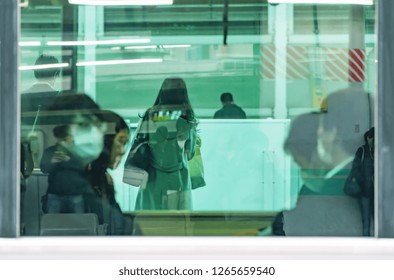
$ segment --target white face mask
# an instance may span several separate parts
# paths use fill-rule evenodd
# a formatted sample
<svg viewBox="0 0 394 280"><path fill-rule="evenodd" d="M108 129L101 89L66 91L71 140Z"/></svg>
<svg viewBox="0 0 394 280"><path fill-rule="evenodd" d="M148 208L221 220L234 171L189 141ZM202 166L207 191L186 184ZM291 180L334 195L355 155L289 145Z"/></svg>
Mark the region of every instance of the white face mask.
<svg viewBox="0 0 394 280"><path fill-rule="evenodd" d="M72 145L67 145L68 150L77 157L85 164L89 163L94 160L98 158L103 149L104 144L103 135L100 129L95 126L92 126L87 129L82 129L75 127L71 129L71 135L73 136L74 144Z"/></svg>

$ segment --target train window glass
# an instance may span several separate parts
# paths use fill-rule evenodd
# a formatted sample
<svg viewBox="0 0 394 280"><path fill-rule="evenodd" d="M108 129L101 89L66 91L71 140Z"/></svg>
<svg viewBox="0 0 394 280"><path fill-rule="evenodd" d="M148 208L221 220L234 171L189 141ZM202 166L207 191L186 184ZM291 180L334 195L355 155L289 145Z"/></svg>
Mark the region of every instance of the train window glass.
<svg viewBox="0 0 394 280"><path fill-rule="evenodd" d="M375 40L375 6L350 5L268 4L261 1L192 1L176 1L170 6L113 6L73 5L62 1L56 4L33 0L21 10L20 72L21 82L21 141L27 145L24 165L26 186L21 208L23 235L67 234L112 235L213 235L370 236L372 232L374 183L373 179L374 123L373 105L376 85ZM359 189L344 188L351 172ZM83 227L89 225L95 227L94 231Z"/></svg>

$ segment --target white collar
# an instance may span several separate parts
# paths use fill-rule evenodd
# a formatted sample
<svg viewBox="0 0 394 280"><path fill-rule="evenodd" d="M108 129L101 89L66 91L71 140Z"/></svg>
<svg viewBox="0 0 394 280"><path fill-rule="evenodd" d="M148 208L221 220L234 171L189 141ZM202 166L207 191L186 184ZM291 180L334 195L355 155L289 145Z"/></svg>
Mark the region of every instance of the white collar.
<svg viewBox="0 0 394 280"><path fill-rule="evenodd" d="M38 81L39 82L35 82L30 88L25 91L28 93L47 92L57 91L50 83L46 82Z"/></svg>

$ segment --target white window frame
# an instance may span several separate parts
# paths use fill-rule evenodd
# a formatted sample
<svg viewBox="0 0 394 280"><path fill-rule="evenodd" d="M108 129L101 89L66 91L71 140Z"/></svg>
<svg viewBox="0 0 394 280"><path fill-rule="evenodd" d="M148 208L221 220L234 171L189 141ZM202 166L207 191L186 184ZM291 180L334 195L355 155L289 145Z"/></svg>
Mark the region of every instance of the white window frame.
<svg viewBox="0 0 394 280"><path fill-rule="evenodd" d="M246 256L260 258L275 256L279 259L289 254L295 257L310 257L327 252L345 257L367 258L373 255L383 258L394 255L393 239L386 239L382 244L382 238L394 238L394 232L394 151L394 131L391 124L394 117L394 85L392 78L394 74L394 35L392 11L394 10L394 0L377 0L377 18L378 56L376 118L377 122L376 181L376 201L375 238L278 238L245 238L233 237L214 238L210 237L176 238L143 238L139 237L127 238L29 238L19 238L19 157L20 103L18 91L19 76L17 67L19 63L18 50L18 39L20 28L18 0L1 0L0 5L0 26L8 26L0 30L0 172L0 237L13 237L8 239L0 238L0 259L21 257L26 258L39 255L57 254L59 258L66 256L71 257L76 255L93 259L124 258L168 258L169 252L173 257L189 255L192 259L207 256L226 259L235 257L242 258ZM105 250L106 254L97 254Z"/></svg>

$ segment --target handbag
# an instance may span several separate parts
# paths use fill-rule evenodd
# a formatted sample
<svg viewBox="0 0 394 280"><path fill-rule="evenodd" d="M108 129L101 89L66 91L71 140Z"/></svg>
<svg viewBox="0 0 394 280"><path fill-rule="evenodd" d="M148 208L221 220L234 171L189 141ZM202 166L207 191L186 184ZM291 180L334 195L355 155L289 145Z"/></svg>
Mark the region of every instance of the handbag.
<svg viewBox="0 0 394 280"><path fill-rule="evenodd" d="M344 187L344 193L350 196L354 197L358 197L361 195L362 191L362 187L357 181L354 175L354 163L352 167L352 168L345 182ZM362 147L362 151L361 165L362 165L364 158L364 147Z"/></svg>
<svg viewBox="0 0 394 280"><path fill-rule="evenodd" d="M126 161L124 169L123 178L123 182L130 185L137 187L145 188L147 184L149 177L149 173L145 170L148 168L150 159L150 151L147 142L143 142L138 144L135 148L131 150Z"/></svg>
<svg viewBox="0 0 394 280"><path fill-rule="evenodd" d="M199 135L197 135L196 140L196 149L194 157L190 160L188 162L190 176L192 189L196 189L207 185L206 184L204 177L204 167L200 149L201 145L201 139Z"/></svg>
<svg viewBox="0 0 394 280"><path fill-rule="evenodd" d="M345 194L346 194L353 197L359 197L361 194L361 187L358 183L355 178L352 174L352 172L351 172L345 182L344 189Z"/></svg>

